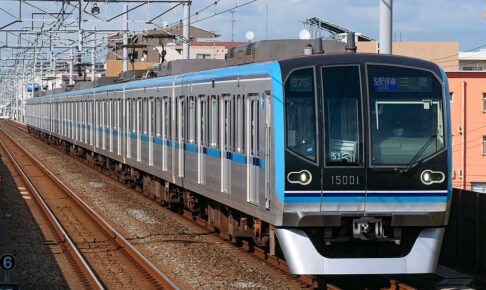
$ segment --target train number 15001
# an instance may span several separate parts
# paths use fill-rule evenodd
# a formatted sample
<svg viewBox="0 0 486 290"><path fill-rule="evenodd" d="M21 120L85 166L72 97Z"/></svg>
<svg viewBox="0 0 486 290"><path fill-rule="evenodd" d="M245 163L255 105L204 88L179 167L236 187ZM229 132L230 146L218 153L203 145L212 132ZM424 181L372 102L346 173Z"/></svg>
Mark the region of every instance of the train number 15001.
<svg viewBox="0 0 486 290"><path fill-rule="evenodd" d="M334 176L331 176L331 184L334 185L359 185L359 178L358 176L350 175L351 176L345 175L338 175Z"/></svg>

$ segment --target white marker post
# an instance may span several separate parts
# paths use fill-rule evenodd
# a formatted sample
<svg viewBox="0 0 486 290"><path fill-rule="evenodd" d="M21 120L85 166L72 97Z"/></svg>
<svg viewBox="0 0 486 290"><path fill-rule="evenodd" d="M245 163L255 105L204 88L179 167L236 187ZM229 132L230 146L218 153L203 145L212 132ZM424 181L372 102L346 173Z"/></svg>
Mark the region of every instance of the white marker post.
<svg viewBox="0 0 486 290"><path fill-rule="evenodd" d="M9 271L13 270L15 268L16 262L14 256L9 254L4 254L0 259L0 265L5 272L4 283L7 284L9 283Z"/></svg>

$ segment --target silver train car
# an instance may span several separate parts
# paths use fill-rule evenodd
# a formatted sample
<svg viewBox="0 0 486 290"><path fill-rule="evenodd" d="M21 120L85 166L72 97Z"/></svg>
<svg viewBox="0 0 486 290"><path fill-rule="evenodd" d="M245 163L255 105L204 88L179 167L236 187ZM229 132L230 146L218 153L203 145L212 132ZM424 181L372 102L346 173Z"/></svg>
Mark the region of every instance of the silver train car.
<svg viewBox="0 0 486 290"><path fill-rule="evenodd" d="M398 56L354 53L333 53L288 58L129 82L33 98L27 101L26 122L31 131L116 174L124 181L140 188L164 203L183 207L215 228L233 238L246 239L266 249L269 255L284 255L292 274L350 274L427 273L435 271L450 205L451 191L451 157L448 86L445 74L437 65L422 60Z"/></svg>

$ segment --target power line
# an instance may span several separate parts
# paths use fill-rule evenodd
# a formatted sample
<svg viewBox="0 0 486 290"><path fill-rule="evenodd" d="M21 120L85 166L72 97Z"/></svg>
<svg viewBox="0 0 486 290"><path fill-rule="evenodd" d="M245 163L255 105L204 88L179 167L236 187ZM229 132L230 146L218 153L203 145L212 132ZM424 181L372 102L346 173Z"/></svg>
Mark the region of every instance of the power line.
<svg viewBox="0 0 486 290"><path fill-rule="evenodd" d="M203 18L193 22L191 23L197 23L211 18L216 16L230 11L250 4L257 1L258 0L253 0L249 1L240 5L236 5L233 7L222 11L214 14L210 16Z"/></svg>
<svg viewBox="0 0 486 290"><path fill-rule="evenodd" d="M453 55L445 56L440 58L429 60L433 62L434 62L438 60L445 59L453 57L457 57L457 54L451 54ZM481 48L486 47L486 44L484 44L479 46L478 46L474 48L464 51L465 52L470 52Z"/></svg>

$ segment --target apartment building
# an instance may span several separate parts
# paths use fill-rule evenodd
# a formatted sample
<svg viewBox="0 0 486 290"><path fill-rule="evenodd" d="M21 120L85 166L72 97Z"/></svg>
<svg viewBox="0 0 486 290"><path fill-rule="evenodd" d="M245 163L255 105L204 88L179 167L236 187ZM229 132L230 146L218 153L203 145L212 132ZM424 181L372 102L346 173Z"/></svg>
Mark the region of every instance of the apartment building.
<svg viewBox="0 0 486 290"><path fill-rule="evenodd" d="M447 72L449 83L451 103L452 150L453 154L453 187L486 193L486 72L478 71L456 71L454 72Z"/></svg>

